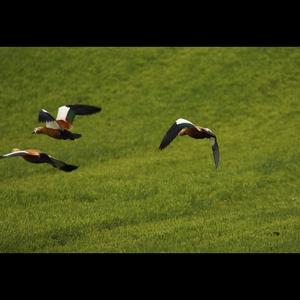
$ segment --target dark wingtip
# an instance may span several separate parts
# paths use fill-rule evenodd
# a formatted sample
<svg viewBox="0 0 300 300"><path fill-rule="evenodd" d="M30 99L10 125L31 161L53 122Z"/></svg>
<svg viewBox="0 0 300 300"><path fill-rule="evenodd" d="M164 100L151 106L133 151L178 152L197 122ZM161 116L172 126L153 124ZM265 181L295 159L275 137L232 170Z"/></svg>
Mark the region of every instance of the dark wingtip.
<svg viewBox="0 0 300 300"><path fill-rule="evenodd" d="M159 150L162 150L166 147L163 147L162 143L159 147Z"/></svg>
<svg viewBox="0 0 300 300"><path fill-rule="evenodd" d="M70 165L66 165L62 167L59 169L66 172L70 172L77 169L78 167L79 166Z"/></svg>
<svg viewBox="0 0 300 300"><path fill-rule="evenodd" d="M65 105L68 107L72 108L75 112L76 115L88 115L100 112L102 109L99 107L89 105L79 104L76 104L72 105Z"/></svg>

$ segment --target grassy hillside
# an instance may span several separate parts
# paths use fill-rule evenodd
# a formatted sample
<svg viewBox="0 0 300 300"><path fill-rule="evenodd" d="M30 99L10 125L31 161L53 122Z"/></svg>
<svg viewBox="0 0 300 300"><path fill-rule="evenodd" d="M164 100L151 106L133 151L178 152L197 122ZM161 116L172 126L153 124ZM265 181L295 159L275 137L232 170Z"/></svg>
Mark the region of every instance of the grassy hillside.
<svg viewBox="0 0 300 300"><path fill-rule="evenodd" d="M65 173L46 165L33 165L17 157L0 161L0 252L300 252L300 163L299 131L300 111L300 48L0 48L0 153L8 153L13 148L37 148L69 163L80 165L77 171ZM61 104L83 103L101 106L103 111L98 115L76 117L73 131L82 134L82 138L75 141L61 141L31 134L33 128L38 126L37 115L40 108L45 108L54 115ZM220 167L215 171L210 141L179 137L164 151L157 150L162 138L172 122L181 117L213 130L218 138L220 150Z"/></svg>

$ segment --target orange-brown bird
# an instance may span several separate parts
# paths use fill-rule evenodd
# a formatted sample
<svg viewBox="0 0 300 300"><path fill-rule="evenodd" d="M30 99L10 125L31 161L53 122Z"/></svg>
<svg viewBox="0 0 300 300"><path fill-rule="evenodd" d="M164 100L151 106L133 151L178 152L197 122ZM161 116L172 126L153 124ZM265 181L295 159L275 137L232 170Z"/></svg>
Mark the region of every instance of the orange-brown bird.
<svg viewBox="0 0 300 300"><path fill-rule="evenodd" d="M33 130L32 134L45 134L51 137L56 139L71 140L77 139L81 137L81 134L73 133L68 130L72 128L73 121L76 115L88 115L96 113L101 111L101 108L88 105L77 104L73 105L66 105L59 107L58 112L56 119L53 118L49 112L42 108L39 113L38 121L46 123L45 127L38 127Z"/></svg>
<svg viewBox="0 0 300 300"><path fill-rule="evenodd" d="M34 149L23 150L17 149L16 148L11 151L13 152L0 156L0 160L1 159L12 157L16 157L18 156L29 162L37 164L43 163L47 163L58 169L66 172L70 172L78 168L78 166L71 165L64 162L60 161L49 155L38 150Z"/></svg>
<svg viewBox="0 0 300 300"><path fill-rule="evenodd" d="M206 138L210 139L212 146L213 154L216 168L218 167L219 161L219 149L216 136L210 129L194 125L194 124L187 120L181 118L176 120L176 121L169 129L165 135L159 147L160 150L162 150L168 146L172 142L175 137L180 136L187 135L193 138L198 139L202 139Z"/></svg>

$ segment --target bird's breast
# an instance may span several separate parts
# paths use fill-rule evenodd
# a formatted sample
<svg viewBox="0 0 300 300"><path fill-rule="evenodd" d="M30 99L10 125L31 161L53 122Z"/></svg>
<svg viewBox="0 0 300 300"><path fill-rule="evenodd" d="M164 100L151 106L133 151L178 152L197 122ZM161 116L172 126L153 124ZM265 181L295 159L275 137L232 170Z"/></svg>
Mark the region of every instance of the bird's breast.
<svg viewBox="0 0 300 300"><path fill-rule="evenodd" d="M53 138L60 139L61 137L61 130L57 129L47 128L48 127L44 127L40 129L38 133L43 134L45 134Z"/></svg>
<svg viewBox="0 0 300 300"><path fill-rule="evenodd" d="M207 137L207 136L206 132L205 132L200 129L198 129L194 127L190 128L188 128L186 134L187 134L191 137L197 139L202 139Z"/></svg>

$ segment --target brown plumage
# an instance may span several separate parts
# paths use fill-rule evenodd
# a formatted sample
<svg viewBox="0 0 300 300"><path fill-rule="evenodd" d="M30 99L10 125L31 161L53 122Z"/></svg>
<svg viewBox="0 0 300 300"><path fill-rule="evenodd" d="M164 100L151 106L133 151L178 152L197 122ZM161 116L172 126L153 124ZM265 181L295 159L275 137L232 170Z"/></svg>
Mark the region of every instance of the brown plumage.
<svg viewBox="0 0 300 300"><path fill-rule="evenodd" d="M33 133L38 134L45 134L53 138L57 139L61 139L62 131L61 129L57 129L47 128L46 126L44 127L40 127L36 128L35 132Z"/></svg>
<svg viewBox="0 0 300 300"><path fill-rule="evenodd" d="M33 134L44 134L55 139L72 140L74 140L81 137L81 134L73 133L72 132L60 127L60 128L57 129L51 128L46 127L47 125L44 127L39 127L34 129Z"/></svg>
<svg viewBox="0 0 300 300"><path fill-rule="evenodd" d="M21 150L17 149L12 149L14 150L10 153L0 156L0 160L1 159L12 157L16 157L18 156L29 162L37 164L43 163L47 163L53 166L54 167L66 172L70 172L78 168L78 166L70 165L64 162L60 161L49 155L38 150L34 149Z"/></svg>
<svg viewBox="0 0 300 300"><path fill-rule="evenodd" d="M188 128L186 127L182 129L179 133L180 136L187 135L193 138L197 139L201 139L213 137L212 133L209 132L205 129L202 127L196 126L194 127Z"/></svg>
<svg viewBox="0 0 300 300"><path fill-rule="evenodd" d="M182 136L187 135L195 139L203 139L207 138L211 140L213 153L216 168L218 167L219 161L219 149L216 136L210 129L194 125L194 124L187 120L181 118L176 120L174 124L169 128L161 142L159 149L162 150L168 146L177 136Z"/></svg>

